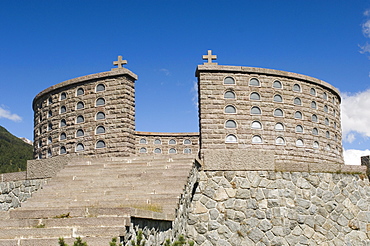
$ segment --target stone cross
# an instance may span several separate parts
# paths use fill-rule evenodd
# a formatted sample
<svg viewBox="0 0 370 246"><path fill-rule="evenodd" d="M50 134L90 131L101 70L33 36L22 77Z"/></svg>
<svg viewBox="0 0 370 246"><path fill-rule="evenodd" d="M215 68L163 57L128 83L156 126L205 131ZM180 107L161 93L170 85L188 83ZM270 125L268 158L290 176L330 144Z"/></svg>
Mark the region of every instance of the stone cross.
<svg viewBox="0 0 370 246"><path fill-rule="evenodd" d="M114 65L119 67L117 68L122 68L122 64L123 65L127 64L127 60L122 60L122 56L118 56L118 61L114 61L113 64Z"/></svg>
<svg viewBox="0 0 370 246"><path fill-rule="evenodd" d="M217 56L216 55L212 55L212 50L208 50L208 55L203 55L203 60L209 60L203 64L206 65L216 65L219 63L213 63L212 60L216 60L217 58Z"/></svg>

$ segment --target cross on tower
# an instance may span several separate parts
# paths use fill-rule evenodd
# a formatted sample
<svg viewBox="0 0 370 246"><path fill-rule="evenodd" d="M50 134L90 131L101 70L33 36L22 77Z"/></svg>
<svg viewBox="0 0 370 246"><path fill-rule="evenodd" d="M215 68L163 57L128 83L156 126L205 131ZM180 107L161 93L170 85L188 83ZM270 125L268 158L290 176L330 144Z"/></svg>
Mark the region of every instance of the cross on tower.
<svg viewBox="0 0 370 246"><path fill-rule="evenodd" d="M217 58L217 56L216 55L212 55L212 50L208 50L208 54L207 55L203 55L203 60L209 60L203 64L206 65L216 65L219 63L213 63L212 60L216 60Z"/></svg>
<svg viewBox="0 0 370 246"><path fill-rule="evenodd" d="M122 64L123 65L127 64L127 60L122 60L122 56L118 56L118 61L114 61L113 64L114 65L119 67L117 68L122 68Z"/></svg>

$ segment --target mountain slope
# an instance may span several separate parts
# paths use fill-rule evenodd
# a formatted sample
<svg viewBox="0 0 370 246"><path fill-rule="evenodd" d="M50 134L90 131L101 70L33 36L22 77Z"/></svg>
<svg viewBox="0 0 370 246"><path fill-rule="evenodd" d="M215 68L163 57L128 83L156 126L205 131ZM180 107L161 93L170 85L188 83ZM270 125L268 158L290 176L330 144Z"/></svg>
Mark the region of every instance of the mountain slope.
<svg viewBox="0 0 370 246"><path fill-rule="evenodd" d="M7 131L4 127L0 126L0 173L11 172L15 172L19 171L26 170L26 164L27 160L33 159L33 147L22 140L16 137Z"/></svg>

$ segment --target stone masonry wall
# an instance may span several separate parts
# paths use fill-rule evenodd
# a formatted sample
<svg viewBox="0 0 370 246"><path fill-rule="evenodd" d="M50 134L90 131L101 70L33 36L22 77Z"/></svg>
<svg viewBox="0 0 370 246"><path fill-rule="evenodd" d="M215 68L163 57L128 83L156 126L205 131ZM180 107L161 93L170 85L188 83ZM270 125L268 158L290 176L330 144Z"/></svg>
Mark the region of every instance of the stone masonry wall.
<svg viewBox="0 0 370 246"><path fill-rule="evenodd" d="M10 209L16 208L21 206L21 203L25 201L33 195L31 194L42 188L47 181L47 179L26 179L26 172L18 172L14 173L9 173L1 174L0 191L0 211L6 211Z"/></svg>
<svg viewBox="0 0 370 246"><path fill-rule="evenodd" d="M135 94L134 83L138 76L124 68L120 68L111 71L84 76L63 82L48 88L37 95L33 101L34 117L34 156L38 159L43 159L61 155L84 155L105 157L118 156L129 156L134 154L135 108Z"/></svg>
<svg viewBox="0 0 370 246"><path fill-rule="evenodd" d="M197 156L199 149L199 133L167 133L145 132L135 132L136 140L136 154L141 156L142 155L153 155L179 154L192 155Z"/></svg>
<svg viewBox="0 0 370 246"><path fill-rule="evenodd" d="M341 143L340 98L339 91L326 82L307 76L293 73L269 69L213 65L199 65L197 71L199 87L199 107L200 141L201 157L207 166L209 164L208 157L213 155L212 151L227 150L231 153L236 149L251 150L262 150L272 152L276 163L288 163L292 164L303 163L334 163L343 164L342 147Z"/></svg>
<svg viewBox="0 0 370 246"><path fill-rule="evenodd" d="M196 241L196 245L208 246L267 245L370 245L370 190L369 181L364 174L287 172L263 171L201 171L198 189L194 197L187 223L187 237Z"/></svg>

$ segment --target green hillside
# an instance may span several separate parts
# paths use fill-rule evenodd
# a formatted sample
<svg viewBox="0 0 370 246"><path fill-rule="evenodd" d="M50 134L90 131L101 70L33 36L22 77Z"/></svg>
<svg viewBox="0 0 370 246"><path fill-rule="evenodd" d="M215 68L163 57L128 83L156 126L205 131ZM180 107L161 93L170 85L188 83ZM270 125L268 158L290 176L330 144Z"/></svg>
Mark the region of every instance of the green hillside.
<svg viewBox="0 0 370 246"><path fill-rule="evenodd" d="M33 159L33 147L22 140L16 137L10 133L4 128L0 125L0 173L13 172L22 171L26 170L26 164L27 160Z"/></svg>

